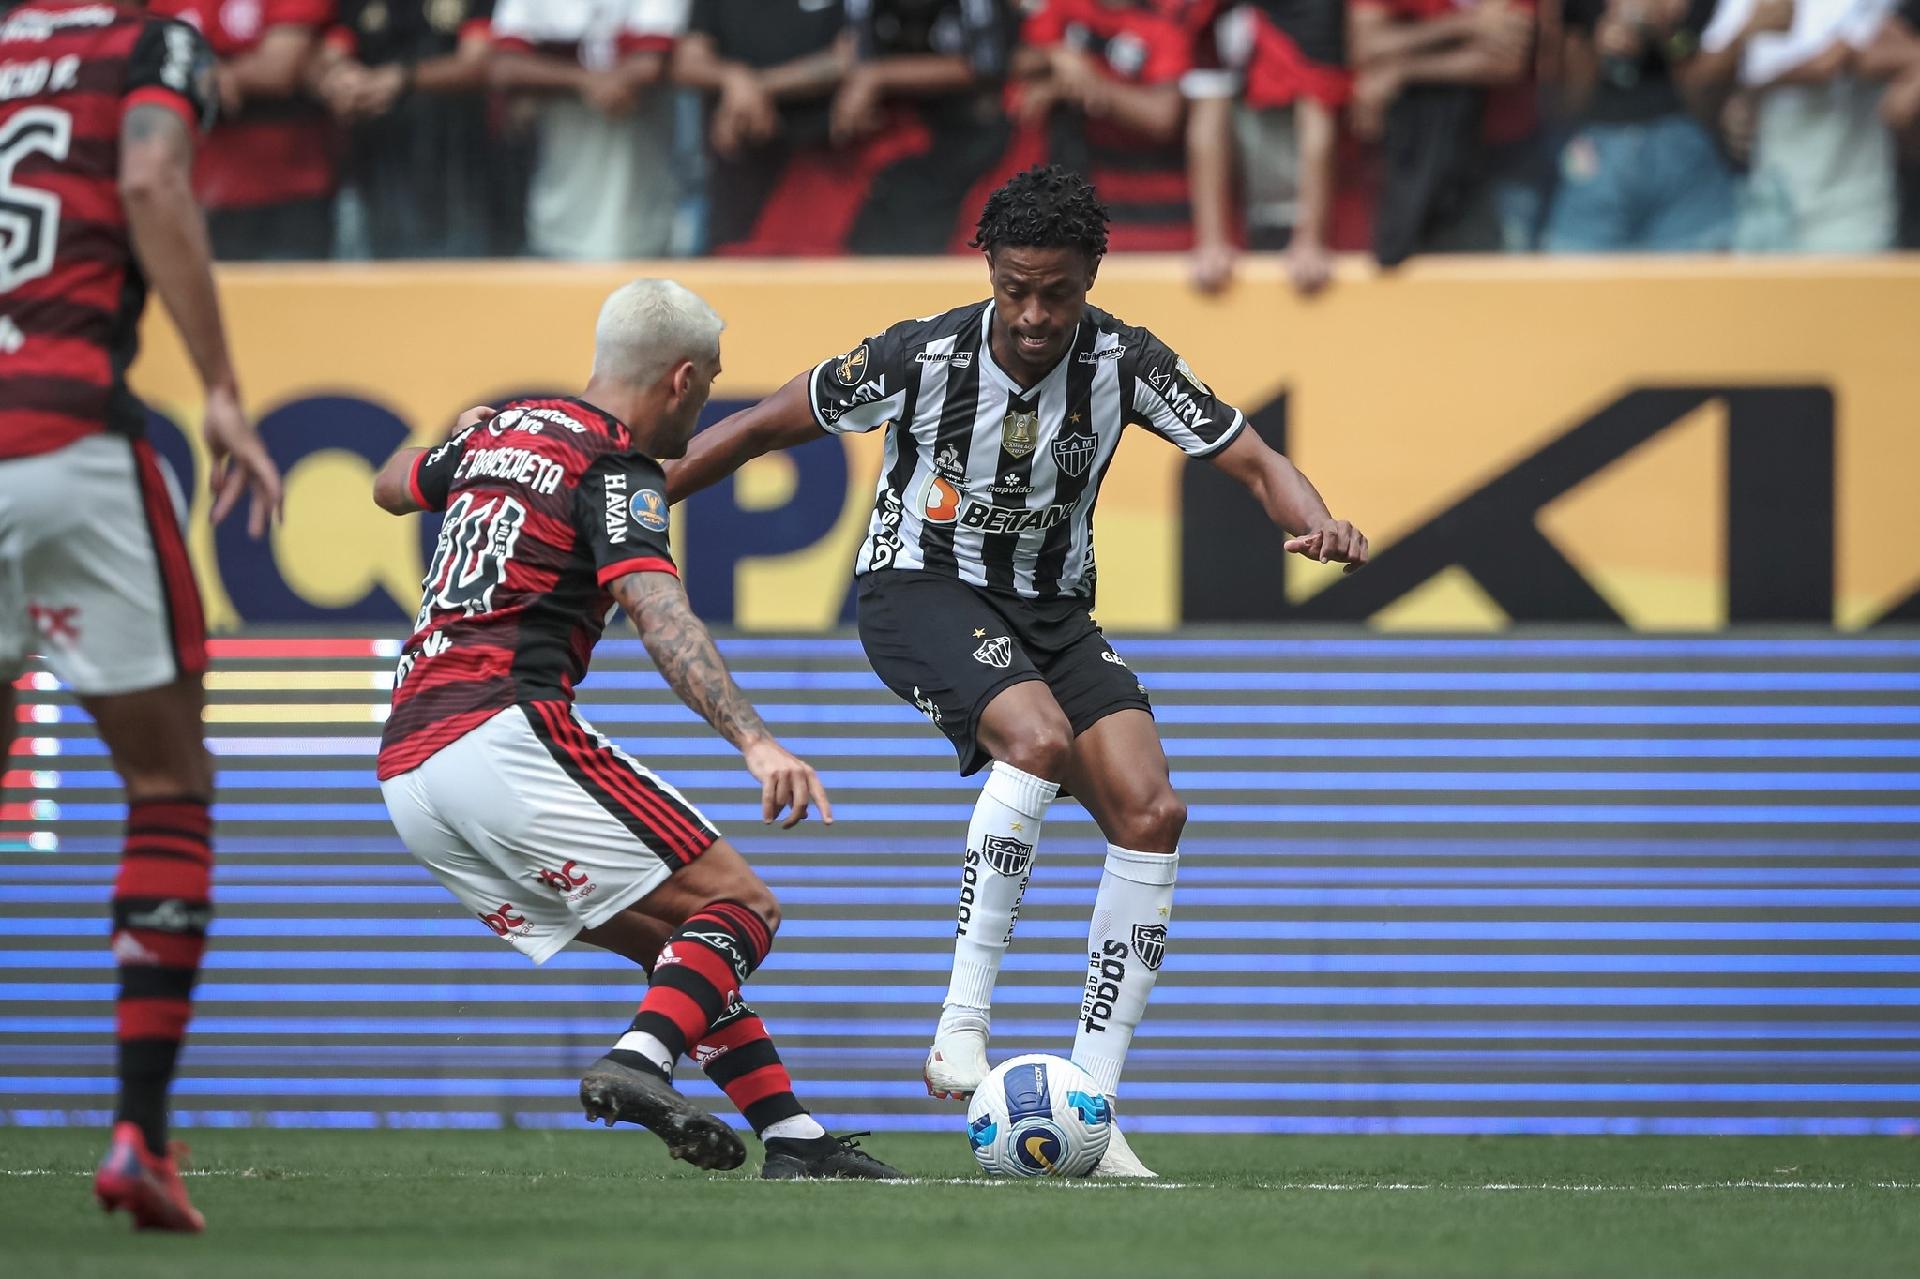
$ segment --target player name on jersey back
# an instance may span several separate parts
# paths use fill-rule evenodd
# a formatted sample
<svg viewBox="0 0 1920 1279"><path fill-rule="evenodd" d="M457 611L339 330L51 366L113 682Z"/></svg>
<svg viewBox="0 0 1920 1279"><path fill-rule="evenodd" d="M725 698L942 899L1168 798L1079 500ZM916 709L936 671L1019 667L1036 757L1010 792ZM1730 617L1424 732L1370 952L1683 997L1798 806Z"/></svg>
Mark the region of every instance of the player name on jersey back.
<svg viewBox="0 0 1920 1279"><path fill-rule="evenodd" d="M571 700L614 604L607 586L627 572L676 572L668 540L664 477L656 461L637 451L627 426L584 400L519 401L416 458L408 482L418 506L447 513L425 578L413 635L400 655L379 764L382 779L409 770L508 706L527 701Z"/></svg>

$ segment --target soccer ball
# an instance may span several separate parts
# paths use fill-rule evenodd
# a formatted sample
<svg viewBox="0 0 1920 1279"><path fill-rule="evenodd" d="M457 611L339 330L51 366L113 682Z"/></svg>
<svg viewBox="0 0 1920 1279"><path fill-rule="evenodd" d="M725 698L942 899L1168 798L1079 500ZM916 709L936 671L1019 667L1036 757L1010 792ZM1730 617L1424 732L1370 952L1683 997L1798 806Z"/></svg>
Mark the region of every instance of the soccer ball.
<svg viewBox="0 0 1920 1279"><path fill-rule="evenodd" d="M1112 1112L1110 1102L1087 1073L1061 1057L1037 1054L1013 1058L992 1071L975 1091L968 1109L968 1136L975 1158L988 1175L1022 1177L1080 1177L1088 1175L1103 1157L1110 1139Z"/></svg>

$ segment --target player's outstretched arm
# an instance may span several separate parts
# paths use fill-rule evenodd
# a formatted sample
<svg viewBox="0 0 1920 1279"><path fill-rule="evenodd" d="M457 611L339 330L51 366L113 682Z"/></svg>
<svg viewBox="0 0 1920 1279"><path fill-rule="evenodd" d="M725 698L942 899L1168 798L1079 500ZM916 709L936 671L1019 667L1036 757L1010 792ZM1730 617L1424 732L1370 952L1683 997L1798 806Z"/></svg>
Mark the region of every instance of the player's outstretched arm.
<svg viewBox="0 0 1920 1279"><path fill-rule="evenodd" d="M1315 487L1288 459L1271 448L1251 429L1242 429L1235 440L1211 459L1214 464L1247 487L1260 502L1274 524L1290 535L1283 549L1323 562L1341 562L1350 573L1366 563L1370 552L1366 537L1348 521L1335 519Z"/></svg>
<svg viewBox="0 0 1920 1279"><path fill-rule="evenodd" d="M432 450L417 446L401 446L376 473L373 485L373 501L385 511L398 517L429 509L415 489L417 464L420 458ZM450 431L447 439L452 440L471 427L494 416L496 411L491 406L477 406L461 414Z"/></svg>
<svg viewBox="0 0 1920 1279"><path fill-rule="evenodd" d="M747 767L763 788L763 819L770 824L791 808L782 828L789 828L806 818L810 804L818 806L823 823L832 824L832 808L815 770L782 747L729 673L707 629L693 612L679 577L664 571L630 572L609 582L608 589L632 620L656 666L676 695L741 752Z"/></svg>
<svg viewBox="0 0 1920 1279"><path fill-rule="evenodd" d="M189 125L173 110L159 105L135 105L126 111L121 127L118 183L136 258L169 312L205 389L204 433L212 463L213 521L223 520L244 495L251 494L250 533L260 538L283 502L280 472L243 411L211 269L211 252L204 219L190 188L194 144Z"/></svg>
<svg viewBox="0 0 1920 1279"><path fill-rule="evenodd" d="M809 398L809 373L801 373L756 405L726 418L694 436L683 459L665 464L669 503L674 503L721 480L754 458L814 439L825 433L815 419Z"/></svg>

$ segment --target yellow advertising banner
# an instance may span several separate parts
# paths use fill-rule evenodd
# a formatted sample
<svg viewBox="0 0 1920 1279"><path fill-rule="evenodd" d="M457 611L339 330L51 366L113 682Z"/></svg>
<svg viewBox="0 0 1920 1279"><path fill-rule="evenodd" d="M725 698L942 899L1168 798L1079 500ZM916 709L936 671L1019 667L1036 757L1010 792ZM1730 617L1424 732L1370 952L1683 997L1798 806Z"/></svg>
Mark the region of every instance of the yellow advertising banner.
<svg viewBox="0 0 1920 1279"><path fill-rule="evenodd" d="M1370 533L1378 562L1355 577L1283 559L1244 493L1143 430L1125 444L1101 494L1102 622L1129 631L1219 620L1368 620L1382 627L1445 629L1560 620L1701 631L1743 621L1828 622L1846 628L1920 617L1920 431L1915 430L1920 261L1432 260L1383 276L1355 262L1322 298L1298 300L1272 260L1253 260L1223 298L1194 295L1178 259L1132 258L1104 265L1093 302L1157 333L1310 475L1335 510ZM588 374L595 314L605 293L637 274L668 274L707 297L728 321L715 412L733 409L892 323L979 299L987 282L978 260L699 263L586 268L517 264L225 268L220 279L248 403L289 474L288 518L263 546L204 525L204 481L195 495L195 547L215 622L398 623L413 612L422 565L422 522L384 516L367 497L372 468L397 444L434 442L461 408L522 393L577 392ZM675 534L697 603L711 619L750 629L824 629L846 616L849 569L871 508L881 440L872 436L822 442L760 463L676 513ZM133 380L154 410L154 438L179 470L189 467L200 400L176 339L155 307Z"/></svg>

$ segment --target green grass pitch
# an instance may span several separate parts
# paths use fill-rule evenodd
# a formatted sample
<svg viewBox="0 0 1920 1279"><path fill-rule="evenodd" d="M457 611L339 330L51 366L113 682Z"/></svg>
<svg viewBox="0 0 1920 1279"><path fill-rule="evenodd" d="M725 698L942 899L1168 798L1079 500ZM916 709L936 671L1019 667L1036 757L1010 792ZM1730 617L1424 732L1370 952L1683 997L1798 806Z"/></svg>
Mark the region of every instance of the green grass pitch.
<svg viewBox="0 0 1920 1279"><path fill-rule="evenodd" d="M203 1238L136 1236L92 1205L87 1179L102 1133L0 1127L0 1269L11 1275L140 1279L308 1276L336 1279L602 1275L736 1277L801 1275L1312 1276L1816 1276L1837 1279L1920 1275L1920 1143L1898 1139L1136 1137L1135 1148L1165 1176L1163 1183L992 1183L976 1176L960 1136L874 1136L868 1147L925 1181L903 1185L760 1183L752 1172L704 1175L671 1163L645 1132L192 1132L192 1193L211 1223Z"/></svg>

